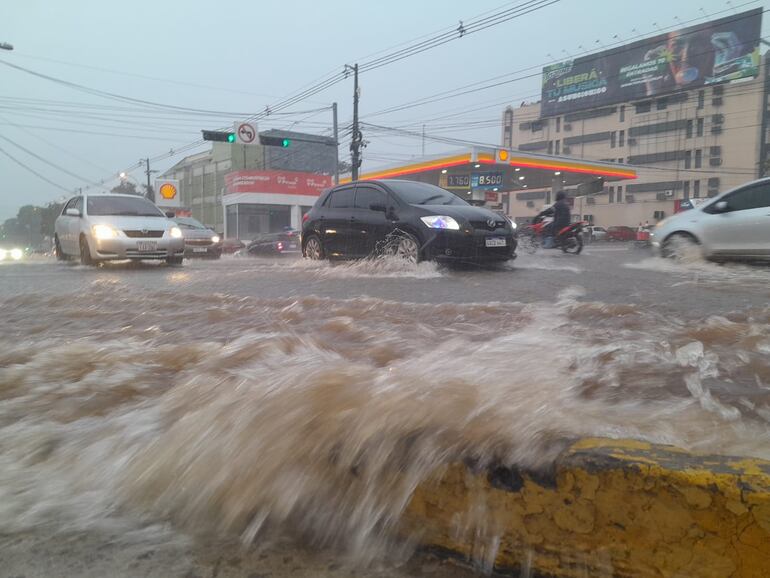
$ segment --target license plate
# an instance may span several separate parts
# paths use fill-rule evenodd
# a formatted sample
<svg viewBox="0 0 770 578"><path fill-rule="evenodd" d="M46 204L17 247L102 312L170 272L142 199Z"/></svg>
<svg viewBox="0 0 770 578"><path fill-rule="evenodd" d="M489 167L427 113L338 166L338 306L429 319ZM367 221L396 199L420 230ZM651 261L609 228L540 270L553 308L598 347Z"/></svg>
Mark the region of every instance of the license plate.
<svg viewBox="0 0 770 578"><path fill-rule="evenodd" d="M208 249L204 248L197 247L192 249L193 253L204 253L208 251L206 250Z"/></svg>
<svg viewBox="0 0 770 578"><path fill-rule="evenodd" d="M157 249L157 242L151 241L141 241L137 243L137 247L139 252L155 252Z"/></svg>
<svg viewBox="0 0 770 578"><path fill-rule="evenodd" d="M503 247L507 246L507 240L503 237L494 237L486 239L486 247Z"/></svg>
<svg viewBox="0 0 770 578"><path fill-rule="evenodd" d="M290 243L289 245L289 249L297 249L297 244L295 243Z"/></svg>

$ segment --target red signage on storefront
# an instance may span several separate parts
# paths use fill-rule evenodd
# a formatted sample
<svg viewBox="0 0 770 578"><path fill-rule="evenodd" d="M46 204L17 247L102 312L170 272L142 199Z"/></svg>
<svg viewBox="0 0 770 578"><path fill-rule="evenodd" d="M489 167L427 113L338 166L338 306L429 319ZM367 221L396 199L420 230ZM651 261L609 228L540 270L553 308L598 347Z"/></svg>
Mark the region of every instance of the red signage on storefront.
<svg viewBox="0 0 770 578"><path fill-rule="evenodd" d="M313 173L282 171L237 171L226 174L225 179L228 193L263 193L319 196L322 191L332 186L332 177L327 175L321 175Z"/></svg>
<svg viewBox="0 0 770 578"><path fill-rule="evenodd" d="M498 193L496 192L486 192L485 195L485 201L488 202L497 203L499 200Z"/></svg>

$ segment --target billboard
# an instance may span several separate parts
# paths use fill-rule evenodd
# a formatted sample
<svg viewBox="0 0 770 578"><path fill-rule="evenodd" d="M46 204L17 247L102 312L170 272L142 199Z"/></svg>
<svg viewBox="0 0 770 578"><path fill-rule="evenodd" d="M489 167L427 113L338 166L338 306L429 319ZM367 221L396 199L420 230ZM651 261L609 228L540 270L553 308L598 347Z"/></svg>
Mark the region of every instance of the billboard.
<svg viewBox="0 0 770 578"><path fill-rule="evenodd" d="M228 193L247 193L254 192L263 193L319 196L324 190L333 186L332 177L328 175L323 175L312 173L285 171L257 171L248 170L231 172L225 175L225 181Z"/></svg>
<svg viewBox="0 0 770 578"><path fill-rule="evenodd" d="M616 103L637 100L758 75L760 62L759 43L761 32L761 18L763 10L760 8L706 23L670 32L599 53L544 67L542 77L541 116L551 116L582 109L604 106Z"/></svg>

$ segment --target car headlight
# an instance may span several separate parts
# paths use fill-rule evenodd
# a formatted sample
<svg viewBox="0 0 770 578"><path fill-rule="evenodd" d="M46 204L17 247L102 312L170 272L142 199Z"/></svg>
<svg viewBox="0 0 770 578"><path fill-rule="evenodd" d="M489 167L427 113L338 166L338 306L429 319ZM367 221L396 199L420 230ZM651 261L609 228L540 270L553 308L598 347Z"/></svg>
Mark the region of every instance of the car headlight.
<svg viewBox="0 0 770 578"><path fill-rule="evenodd" d="M92 227L92 232L94 237L98 240L105 240L115 238L117 235L117 231L112 227L108 225L101 224L97 224Z"/></svg>
<svg viewBox="0 0 770 578"><path fill-rule="evenodd" d="M169 231L171 237L174 238L180 238L182 237L182 233L180 229L178 227L174 226Z"/></svg>
<svg viewBox="0 0 770 578"><path fill-rule="evenodd" d="M7 251L4 249L0 249L0 261L6 260L5 259L7 255Z"/></svg>
<svg viewBox="0 0 770 578"><path fill-rule="evenodd" d="M220 241L220 237L217 235L215 235L211 237L212 244L213 243L219 243Z"/></svg>
<svg viewBox="0 0 770 578"><path fill-rule="evenodd" d="M428 227L434 229L459 230L459 224L455 219L449 216L441 215L437 215L435 216L429 216L421 217L421 221Z"/></svg>
<svg viewBox="0 0 770 578"><path fill-rule="evenodd" d="M10 258L17 261L23 258L23 251L18 248L14 248L10 250Z"/></svg>

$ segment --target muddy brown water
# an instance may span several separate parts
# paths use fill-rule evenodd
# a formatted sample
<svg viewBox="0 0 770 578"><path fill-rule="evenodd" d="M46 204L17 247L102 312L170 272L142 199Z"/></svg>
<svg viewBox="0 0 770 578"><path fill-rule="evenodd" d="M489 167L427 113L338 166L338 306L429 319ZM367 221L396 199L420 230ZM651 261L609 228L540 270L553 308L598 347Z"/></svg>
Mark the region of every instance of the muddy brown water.
<svg viewBox="0 0 770 578"><path fill-rule="evenodd" d="M701 451L770 457L770 307L755 307L684 319L637 305L595 302L577 288L563 290L556 302L419 304L370 298L300 296L279 298L186 291L184 284L174 290L126 289L119 277L91 278L82 292L35 291L0 296L0 326L4 328L0 358L0 522L5 536L39 532L112 532L138 543L172 542L181 536L194 540L232 540L248 548L281 537L324 552L332 552L361 568L394 557L404 561L411 545L395 539L395 528L415 486L440 467L455 460L513 463L532 468L545 467L569 440L584 436L633 437ZM317 269L298 263L299 274L324 279L376 275L430 279L444 274L432 265L404 272L400 265L365 264Z"/></svg>

